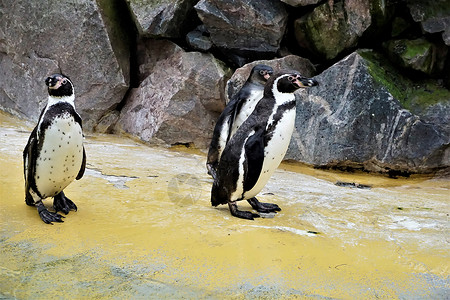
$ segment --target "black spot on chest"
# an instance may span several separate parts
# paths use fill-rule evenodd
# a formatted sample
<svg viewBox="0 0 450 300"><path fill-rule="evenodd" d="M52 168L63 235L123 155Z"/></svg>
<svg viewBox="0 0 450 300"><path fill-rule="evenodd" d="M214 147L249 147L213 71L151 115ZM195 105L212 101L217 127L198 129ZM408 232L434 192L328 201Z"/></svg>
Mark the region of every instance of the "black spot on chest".
<svg viewBox="0 0 450 300"><path fill-rule="evenodd" d="M285 103L279 106L273 117L273 122L267 126L267 133L265 141L265 146L267 146L268 142L272 139L275 129L278 125L280 121L283 117L286 112L295 108L296 104L296 100L294 100Z"/></svg>

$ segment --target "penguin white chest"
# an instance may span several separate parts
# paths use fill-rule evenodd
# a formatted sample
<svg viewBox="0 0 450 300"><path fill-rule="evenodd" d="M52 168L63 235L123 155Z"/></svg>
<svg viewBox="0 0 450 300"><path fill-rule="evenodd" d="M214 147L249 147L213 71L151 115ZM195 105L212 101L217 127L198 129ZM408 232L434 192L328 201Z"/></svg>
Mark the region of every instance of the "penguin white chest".
<svg viewBox="0 0 450 300"><path fill-rule="evenodd" d="M285 111L279 120L272 120L272 122L277 122L276 126L274 127L273 132L264 150L264 160L261 172L257 182L251 190L245 193L245 200L256 196L261 191L280 164L286 154L290 141L295 124L296 107Z"/></svg>
<svg viewBox="0 0 450 300"><path fill-rule="evenodd" d="M39 138L43 139L36 160L36 165L35 180L37 188L43 197L52 197L59 193L75 179L81 167L83 158L83 137L81 127L70 114L66 113L59 116L54 119L44 132L41 133Z"/></svg>

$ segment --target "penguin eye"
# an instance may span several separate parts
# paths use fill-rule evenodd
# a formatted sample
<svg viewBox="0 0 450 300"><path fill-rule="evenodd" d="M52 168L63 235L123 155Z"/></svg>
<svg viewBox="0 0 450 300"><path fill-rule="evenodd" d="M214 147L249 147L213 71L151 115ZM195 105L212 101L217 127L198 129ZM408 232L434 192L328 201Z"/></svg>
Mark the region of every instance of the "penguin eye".
<svg viewBox="0 0 450 300"><path fill-rule="evenodd" d="M64 86L67 82L67 79L65 78L63 80L62 78L62 83Z"/></svg>
<svg viewBox="0 0 450 300"><path fill-rule="evenodd" d="M288 77L288 80L291 82L295 81L296 77L295 77L291 75Z"/></svg>
<svg viewBox="0 0 450 300"><path fill-rule="evenodd" d="M263 76L267 73L263 70L260 70L259 73L262 77Z"/></svg>

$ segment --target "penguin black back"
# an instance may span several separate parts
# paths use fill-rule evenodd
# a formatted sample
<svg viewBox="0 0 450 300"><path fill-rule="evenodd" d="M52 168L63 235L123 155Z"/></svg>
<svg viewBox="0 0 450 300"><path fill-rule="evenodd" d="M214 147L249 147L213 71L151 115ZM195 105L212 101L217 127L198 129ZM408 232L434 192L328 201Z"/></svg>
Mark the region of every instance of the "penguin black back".
<svg viewBox="0 0 450 300"><path fill-rule="evenodd" d="M208 173L215 177L217 166L221 156L221 154L227 143L235 132L252 112L257 103L262 97L265 82L270 77L274 70L269 66L260 64L253 67L247 80L239 91L232 98L221 114L215 126L207 157L207 167Z"/></svg>
<svg viewBox="0 0 450 300"><path fill-rule="evenodd" d="M295 123L295 96L293 92L300 88L318 85L315 80L301 76L297 71L283 71L269 77L264 90L264 96L258 103L253 112L232 137L224 149L217 168L217 172L211 192L211 202L213 206L221 204L228 204L232 215L240 218L252 219L260 215L238 210L236 201L247 200L257 212L275 212L281 209L275 204L259 202L255 197L263 188L285 155Z"/></svg>

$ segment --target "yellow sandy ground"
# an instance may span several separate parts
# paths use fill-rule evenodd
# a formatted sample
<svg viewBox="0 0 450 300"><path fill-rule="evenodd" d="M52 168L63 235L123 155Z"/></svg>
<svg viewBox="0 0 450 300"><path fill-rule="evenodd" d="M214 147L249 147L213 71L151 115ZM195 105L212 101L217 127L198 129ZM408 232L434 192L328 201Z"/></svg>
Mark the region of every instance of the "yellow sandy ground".
<svg viewBox="0 0 450 300"><path fill-rule="evenodd" d="M318 299L327 298L350 299L421 299L426 298L443 299L449 296L449 215L450 188L448 179L413 178L396 180L378 176L326 172L285 163L275 174L259 197L261 201L277 203L283 209L280 213L251 221L233 218L225 206L214 208L209 204L209 194L212 181L206 173L204 155L147 146L115 136L87 136L85 145L88 158L88 170L82 179L71 184L65 194L78 205L79 211L69 213L62 224L46 225L40 219L36 209L25 205L21 154L31 129L22 122L0 114L0 297L24 299L125 299L172 298L245 299L249 298ZM334 186L337 180L373 185L370 190ZM251 209L247 203L241 203L241 209Z"/></svg>

